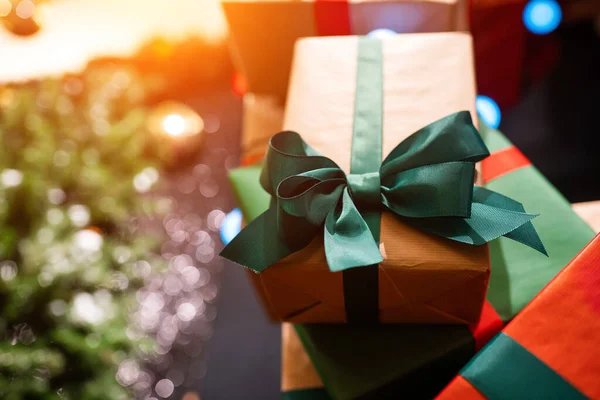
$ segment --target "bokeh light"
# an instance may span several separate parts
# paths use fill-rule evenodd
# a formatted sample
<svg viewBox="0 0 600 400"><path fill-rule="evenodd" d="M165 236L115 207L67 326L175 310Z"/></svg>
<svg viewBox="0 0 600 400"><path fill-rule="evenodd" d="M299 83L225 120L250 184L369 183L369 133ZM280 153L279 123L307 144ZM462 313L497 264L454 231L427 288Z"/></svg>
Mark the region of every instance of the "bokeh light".
<svg viewBox="0 0 600 400"><path fill-rule="evenodd" d="M372 31L366 35L370 38L377 39L382 39L391 37L396 35L397 33L394 31L390 29L380 28L382 29L376 29Z"/></svg>
<svg viewBox="0 0 600 400"><path fill-rule="evenodd" d="M527 29L533 33L541 35L550 33L558 27L562 19L562 13L561 8L557 1L553 0L531 0L525 7L523 14L523 21Z"/></svg>
<svg viewBox="0 0 600 400"><path fill-rule="evenodd" d="M156 383L155 390L156 392L160 397L167 398L173 393L174 389L174 385L172 381L168 379L163 379Z"/></svg>
<svg viewBox="0 0 600 400"><path fill-rule="evenodd" d="M223 220L220 229L220 235L222 242L226 245L240 232L242 224L242 213L240 209L236 208L227 214Z"/></svg>
<svg viewBox="0 0 600 400"><path fill-rule="evenodd" d="M0 262L0 278L5 281L10 281L14 279L17 273L17 265L14 261L10 260L7 260Z"/></svg>
<svg viewBox="0 0 600 400"><path fill-rule="evenodd" d="M12 9L12 3L8 0L0 0L0 17L3 17L8 16Z"/></svg>
<svg viewBox="0 0 600 400"><path fill-rule="evenodd" d="M94 230L89 229L85 229L78 232L74 235L74 243L78 248L82 250L91 252L95 252L99 251L102 247L103 243L103 237L99 233Z"/></svg>
<svg viewBox="0 0 600 400"><path fill-rule="evenodd" d="M174 137L194 136L201 133L204 129L204 120L191 108L184 104L171 101L166 101L155 107L149 115L147 124L150 131L158 135Z"/></svg>
<svg viewBox="0 0 600 400"><path fill-rule="evenodd" d="M30 0L23 0L17 5L16 9L16 13L20 18L25 19L31 18L34 15L35 11L35 4Z"/></svg>
<svg viewBox="0 0 600 400"><path fill-rule="evenodd" d="M488 126L495 129L499 127L501 120L501 113L500 109L498 105L494 100L489 97L481 95L478 95L476 101L476 109L479 116L484 123Z"/></svg>
<svg viewBox="0 0 600 400"><path fill-rule="evenodd" d="M163 123L163 128L165 132L172 136L179 136L185 133L186 129L186 121L181 115L177 114L169 114L164 118Z"/></svg>
<svg viewBox="0 0 600 400"><path fill-rule="evenodd" d="M19 171L14 169L4 169L0 174L0 183L5 187L12 187L19 186L22 182L23 178L23 174Z"/></svg>

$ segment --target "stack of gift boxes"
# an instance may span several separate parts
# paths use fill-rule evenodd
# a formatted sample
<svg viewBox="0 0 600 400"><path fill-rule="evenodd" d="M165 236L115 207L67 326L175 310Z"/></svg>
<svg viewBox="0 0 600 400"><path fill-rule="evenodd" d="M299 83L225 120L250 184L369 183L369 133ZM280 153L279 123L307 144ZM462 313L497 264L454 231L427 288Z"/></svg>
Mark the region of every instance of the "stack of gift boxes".
<svg viewBox="0 0 600 400"><path fill-rule="evenodd" d="M267 314L282 322L282 397L288 399L439 398L448 399L577 398L600 397L600 362L594 342L600 319L600 244L589 227L572 210L570 204L500 132L478 124L475 109L476 88L472 37L467 31L465 5L457 0L396 1L392 0L349 2L338 0L294 1L229 1L223 4L230 25L235 54L248 82L249 93L244 99L242 167L231 171L230 180L247 225L221 255L247 268ZM364 35L380 28L406 33L381 38Z"/></svg>

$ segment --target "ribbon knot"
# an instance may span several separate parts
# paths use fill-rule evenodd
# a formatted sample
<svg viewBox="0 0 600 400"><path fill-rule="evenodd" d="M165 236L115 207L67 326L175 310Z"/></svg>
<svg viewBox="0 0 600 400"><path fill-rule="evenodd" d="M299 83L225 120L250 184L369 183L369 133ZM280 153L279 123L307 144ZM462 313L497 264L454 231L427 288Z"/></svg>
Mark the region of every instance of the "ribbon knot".
<svg viewBox="0 0 600 400"><path fill-rule="evenodd" d="M359 208L379 208L381 205L381 180L379 171L373 172L362 174L349 174L346 176L349 189L353 199Z"/></svg>
<svg viewBox="0 0 600 400"><path fill-rule="evenodd" d="M473 185L476 163L490 155L472 122L469 111L461 111L436 121L414 133L395 147L381 164L379 171L360 174L345 174L335 162L313 150L296 132L282 132L272 137L261 176L261 185L275 200L269 209L246 227L220 254L259 273L286 256L305 247L322 231L327 262L331 271L378 264L382 259L378 244L365 219L373 208L382 208L418 229L459 242L480 246L503 235L548 255L531 221L536 215L526 213L524 207L516 201L492 191Z"/></svg>

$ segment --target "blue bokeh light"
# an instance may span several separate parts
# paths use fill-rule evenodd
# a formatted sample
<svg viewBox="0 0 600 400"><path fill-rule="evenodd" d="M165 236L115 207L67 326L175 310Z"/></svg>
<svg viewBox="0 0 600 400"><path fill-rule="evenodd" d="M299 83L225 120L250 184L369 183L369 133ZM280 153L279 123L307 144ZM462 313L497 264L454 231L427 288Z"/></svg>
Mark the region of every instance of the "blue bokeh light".
<svg viewBox="0 0 600 400"><path fill-rule="evenodd" d="M382 28L380 29L376 29L372 31L366 35L370 38L377 39L383 39L389 37L395 36L396 32L390 29L386 29Z"/></svg>
<svg viewBox="0 0 600 400"><path fill-rule="evenodd" d="M495 129L500 125L501 119L501 113L500 109L498 105L494 100L487 96L479 95L476 99L476 109L479 116L484 123L488 126Z"/></svg>
<svg viewBox="0 0 600 400"><path fill-rule="evenodd" d="M560 6L556 0L531 0L525 7L523 14L523 21L527 29L533 33L540 35L547 34L555 30L559 25L562 19L562 12Z"/></svg>
<svg viewBox="0 0 600 400"><path fill-rule="evenodd" d="M226 215L221 225L220 231L220 235L222 242L226 245L241 231L242 221L242 214L241 209L237 208L226 214Z"/></svg>

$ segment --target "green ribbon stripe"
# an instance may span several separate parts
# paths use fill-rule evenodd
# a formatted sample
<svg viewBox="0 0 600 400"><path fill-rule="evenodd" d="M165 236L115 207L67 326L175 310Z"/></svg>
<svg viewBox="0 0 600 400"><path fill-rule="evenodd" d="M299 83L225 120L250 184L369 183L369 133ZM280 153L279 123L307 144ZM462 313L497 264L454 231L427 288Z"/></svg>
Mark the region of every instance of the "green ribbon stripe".
<svg viewBox="0 0 600 400"><path fill-rule="evenodd" d="M356 203L361 210L361 214L375 242L379 244L381 216L379 191L381 185L379 171L382 159L383 125L383 58L381 41L360 37L358 41L358 54L356 92L353 129L350 173L347 177L348 185ZM343 270L344 303L347 323L364 322L377 323L379 313L378 289L378 264L363 267ZM331 232L335 232L336 227L332 218L328 227ZM338 243L334 240L329 247L338 248ZM344 248L338 250L343 253Z"/></svg>
<svg viewBox="0 0 600 400"><path fill-rule="evenodd" d="M271 138L260 180L262 186L273 198L271 207L252 222L230 242L220 255L259 273L285 257L306 247L314 238L322 233L328 266L332 272L344 271L345 301L349 320L377 320L377 264L384 259L379 250L380 211L390 211L406 223L424 231L463 243L481 245L502 236L524 244L546 254L545 249L530 221L537 215L527 213L520 203L490 190L473 186L475 163L490 155L472 122L469 111L462 111L449 115L422 128L400 143L382 162L382 123L383 101L382 46L379 40L360 38L358 42L358 63L350 175L346 175L336 163L313 149L295 132L281 132ZM359 266L360 272L348 271Z"/></svg>
<svg viewBox="0 0 600 400"><path fill-rule="evenodd" d="M586 399L588 398L546 364L509 336L501 332L474 358L463 369L460 374L489 400L513 400L550 399L573 400Z"/></svg>

